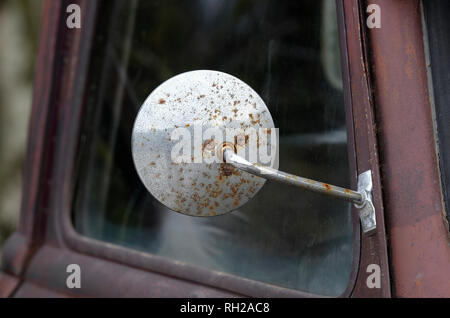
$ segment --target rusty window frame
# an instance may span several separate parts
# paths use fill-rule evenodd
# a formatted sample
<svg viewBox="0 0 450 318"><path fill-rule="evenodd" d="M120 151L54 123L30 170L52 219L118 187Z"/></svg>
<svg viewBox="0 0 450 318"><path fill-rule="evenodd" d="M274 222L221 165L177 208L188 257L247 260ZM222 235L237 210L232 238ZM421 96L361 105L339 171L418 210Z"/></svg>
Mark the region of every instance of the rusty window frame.
<svg viewBox="0 0 450 318"><path fill-rule="evenodd" d="M69 2L65 0L56 4L47 0L45 12L51 19L44 25L41 38L49 37L47 41L41 41L37 81L42 77L43 84L35 86L32 121L25 177L24 193L30 193L23 200L21 222L18 230L8 242L1 270L21 278L17 285L38 281L54 290L61 290L61 282L46 276L38 270L65 263L58 254L65 255L67 259L79 259L91 264L102 262L112 267L126 264L126 268L153 272L165 279L179 278L178 285L185 281L209 291L206 295L241 295L257 297L313 297L320 296L270 285L230 275L217 275L209 271L185 265L179 265L153 255L144 255L140 252L94 240L77 234L72 226L70 213L72 204L71 195L73 191L73 167L79 135L78 131L81 118L81 105L86 94L84 90L89 58L89 53L97 10L97 2L85 0L76 1L81 7L84 26L81 30L66 31L65 27L64 10ZM379 172L374 123L367 64L359 62L366 61L365 46L366 39L361 27L361 2L357 0L338 0L338 17L342 55L349 144L349 152L352 188L356 186L356 174L369 169L373 171L374 185L374 202L377 212L378 231L374 236L360 238L358 214L353 211L355 228L353 267L348 287L341 297L355 296L390 297L390 289ZM382 273L382 289L367 290L365 279L365 264L379 263ZM111 269L105 275L113 280L118 273ZM175 285L174 292L180 292ZM48 258L52 258L53 263L49 263Z"/></svg>
<svg viewBox="0 0 450 318"><path fill-rule="evenodd" d="M422 9L423 0L394 1L388 0L368 0L367 4L378 4L382 9L382 28L369 31L370 59L377 122L377 133L380 159L382 163L381 174L383 185L384 210L386 221L386 232L389 245L389 260L392 277L392 293L397 297L448 297L450 293L449 285L444 283L450 280L448 268L450 253L448 232L443 219L444 211L437 158L433 120L427 74L427 61L425 55Z"/></svg>

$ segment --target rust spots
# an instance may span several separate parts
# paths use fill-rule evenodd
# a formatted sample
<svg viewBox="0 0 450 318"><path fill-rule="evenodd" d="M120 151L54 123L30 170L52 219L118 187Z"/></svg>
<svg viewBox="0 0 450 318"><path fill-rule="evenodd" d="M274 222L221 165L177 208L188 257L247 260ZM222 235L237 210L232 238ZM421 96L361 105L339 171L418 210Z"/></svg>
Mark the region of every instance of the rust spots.
<svg viewBox="0 0 450 318"><path fill-rule="evenodd" d="M208 197L204 198L202 198L196 193L194 193L191 197L191 198L196 204L197 211L197 215L203 214L202 213L202 211L207 208L213 209L215 208L211 205L210 200Z"/></svg>
<svg viewBox="0 0 450 318"><path fill-rule="evenodd" d="M349 189L345 189L345 191L348 195L349 194L351 193Z"/></svg>
<svg viewBox="0 0 450 318"><path fill-rule="evenodd" d="M208 188L207 190L213 198L216 198L220 196L218 195L221 195L223 191L221 190L220 189L217 184L217 188L213 189Z"/></svg>
<svg viewBox="0 0 450 318"><path fill-rule="evenodd" d="M211 176L205 172L202 173L203 177L207 178L211 178Z"/></svg>
<svg viewBox="0 0 450 318"><path fill-rule="evenodd" d="M256 119L255 116L253 114L249 114L249 118L250 118L252 124L254 125L258 124L261 125L261 115L259 114L256 115Z"/></svg>
<svg viewBox="0 0 450 318"><path fill-rule="evenodd" d="M190 124L186 124L185 127L190 127Z"/></svg>
<svg viewBox="0 0 450 318"><path fill-rule="evenodd" d="M221 163L219 169L220 174L218 178L219 181L223 181L224 179L233 175L237 176L241 176L242 175L241 171L238 170L233 166L229 164L225 163Z"/></svg>
<svg viewBox="0 0 450 318"><path fill-rule="evenodd" d="M219 167L220 172L220 176L223 177L228 177L232 175L233 175L233 170L235 170L235 169L232 165L224 163L223 163L221 164L220 165L220 169Z"/></svg>
<svg viewBox="0 0 450 318"><path fill-rule="evenodd" d="M198 202L200 199L200 197L198 193L193 193L195 194L192 194L191 198L194 202Z"/></svg>
<svg viewBox="0 0 450 318"><path fill-rule="evenodd" d="M326 188L326 191L330 191L331 190L331 186L329 184L325 183L321 184Z"/></svg>
<svg viewBox="0 0 450 318"><path fill-rule="evenodd" d="M161 98L161 100L160 98L158 103L161 105L166 104L166 100Z"/></svg>

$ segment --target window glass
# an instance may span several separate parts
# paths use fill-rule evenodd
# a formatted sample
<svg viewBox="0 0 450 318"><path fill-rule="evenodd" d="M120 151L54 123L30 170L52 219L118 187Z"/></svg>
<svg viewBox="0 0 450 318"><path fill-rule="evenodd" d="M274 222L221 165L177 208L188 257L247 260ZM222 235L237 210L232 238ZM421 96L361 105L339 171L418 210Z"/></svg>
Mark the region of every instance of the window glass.
<svg viewBox="0 0 450 318"><path fill-rule="evenodd" d="M258 92L268 106L280 135L280 170L348 187L350 183L344 106L335 0L305 1L245 0L141 1L115 0L102 3L95 33L78 155L76 187L73 209L73 220L77 231L86 236L136 249L188 264L293 289L329 296L339 296L348 285L352 265L353 245L353 227L350 204L282 184L269 183L245 206L227 215L207 218L190 217L168 210L147 192L136 173L131 154L131 136L134 120L141 105L151 91L168 78L183 72L199 69L219 70L240 78Z"/></svg>

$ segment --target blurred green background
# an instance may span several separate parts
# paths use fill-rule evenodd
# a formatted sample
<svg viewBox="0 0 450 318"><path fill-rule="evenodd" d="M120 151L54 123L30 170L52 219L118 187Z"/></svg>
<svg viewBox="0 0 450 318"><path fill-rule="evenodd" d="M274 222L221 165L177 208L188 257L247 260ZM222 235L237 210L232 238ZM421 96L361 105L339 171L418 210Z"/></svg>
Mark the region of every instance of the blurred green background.
<svg viewBox="0 0 450 318"><path fill-rule="evenodd" d="M33 73L37 50L42 0L0 0L0 259L4 242L16 227L20 212L23 160L26 149L26 142L28 131L28 123L31 106Z"/></svg>

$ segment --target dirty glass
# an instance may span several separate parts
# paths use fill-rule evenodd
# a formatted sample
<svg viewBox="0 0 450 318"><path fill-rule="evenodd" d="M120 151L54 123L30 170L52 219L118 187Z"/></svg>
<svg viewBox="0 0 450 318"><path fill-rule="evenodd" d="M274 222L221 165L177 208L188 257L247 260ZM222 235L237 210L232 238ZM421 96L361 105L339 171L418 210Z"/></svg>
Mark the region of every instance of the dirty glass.
<svg viewBox="0 0 450 318"><path fill-rule="evenodd" d="M78 153L73 214L75 229L85 236L135 249L195 266L288 288L328 296L341 295L348 285L352 265L353 245L353 230L350 204L281 184L269 183L244 207L227 215L208 218L189 217L166 209L146 191L136 173L131 154L131 136L134 120L141 105L149 93L165 80L182 72L199 69L217 70L234 75L250 85L265 101L280 132L280 170L348 187L350 182L347 147L347 141L335 0L313 1L238 0L144 1L115 0L102 2L94 36Z"/></svg>

